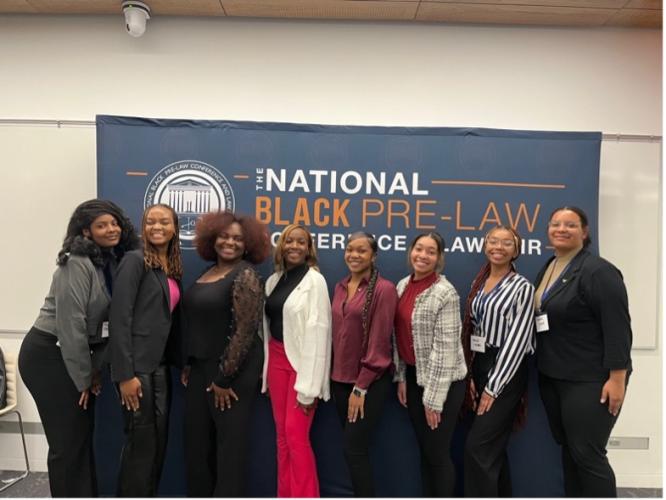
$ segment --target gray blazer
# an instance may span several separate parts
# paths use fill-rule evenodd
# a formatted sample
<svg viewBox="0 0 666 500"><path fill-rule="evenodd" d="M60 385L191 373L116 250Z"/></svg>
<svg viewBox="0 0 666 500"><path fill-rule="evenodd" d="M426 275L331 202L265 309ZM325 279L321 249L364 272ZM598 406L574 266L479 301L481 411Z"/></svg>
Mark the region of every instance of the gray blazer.
<svg viewBox="0 0 666 500"><path fill-rule="evenodd" d="M69 375L78 390L82 391L90 387L94 368L99 368L103 355L104 340L102 338L103 323L108 319L109 306L111 298L106 287L103 270L95 267L90 259L85 256L70 255L66 263L58 267L54 273L50 289L37 319L34 324L35 328L57 336L64 362ZM100 362L93 363L91 351Z"/></svg>

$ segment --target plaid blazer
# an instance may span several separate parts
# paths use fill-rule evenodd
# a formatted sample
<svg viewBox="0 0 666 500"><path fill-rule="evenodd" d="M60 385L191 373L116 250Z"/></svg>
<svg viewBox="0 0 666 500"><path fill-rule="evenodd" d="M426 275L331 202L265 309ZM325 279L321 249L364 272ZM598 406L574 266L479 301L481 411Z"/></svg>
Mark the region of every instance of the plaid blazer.
<svg viewBox="0 0 666 500"><path fill-rule="evenodd" d="M417 384L424 388L423 403L426 408L441 412L451 383L466 378L467 372L461 338L460 299L453 285L442 275L437 282L417 296L412 315L412 330L416 363L416 372ZM405 379L405 364L398 354L395 332L393 336L395 372L394 381L402 383ZM402 295L409 282L409 276L400 281L397 286L398 297Z"/></svg>

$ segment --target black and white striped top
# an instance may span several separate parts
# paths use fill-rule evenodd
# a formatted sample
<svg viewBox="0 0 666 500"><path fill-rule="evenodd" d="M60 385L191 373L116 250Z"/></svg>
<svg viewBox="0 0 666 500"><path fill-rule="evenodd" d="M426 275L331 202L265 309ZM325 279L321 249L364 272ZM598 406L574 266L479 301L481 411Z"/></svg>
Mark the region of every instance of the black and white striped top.
<svg viewBox="0 0 666 500"><path fill-rule="evenodd" d="M502 279L493 289L485 294L482 287L472 301L472 318L476 334L485 337L485 344L499 349L494 367L491 369L485 391L494 397L498 396L514 375L526 354L531 354L535 352L534 319L534 286L520 274L514 273Z"/></svg>

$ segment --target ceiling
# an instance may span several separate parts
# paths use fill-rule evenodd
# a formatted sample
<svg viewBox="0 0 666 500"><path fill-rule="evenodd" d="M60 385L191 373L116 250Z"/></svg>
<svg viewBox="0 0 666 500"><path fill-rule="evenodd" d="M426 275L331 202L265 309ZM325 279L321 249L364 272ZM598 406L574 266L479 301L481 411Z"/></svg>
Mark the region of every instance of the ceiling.
<svg viewBox="0 0 666 500"><path fill-rule="evenodd" d="M356 20L494 24L568 26L587 27L614 27L662 29L662 0L143 0L151 7L151 16L206 16L260 18ZM0 0L0 14L97 14L120 15L121 0Z"/></svg>

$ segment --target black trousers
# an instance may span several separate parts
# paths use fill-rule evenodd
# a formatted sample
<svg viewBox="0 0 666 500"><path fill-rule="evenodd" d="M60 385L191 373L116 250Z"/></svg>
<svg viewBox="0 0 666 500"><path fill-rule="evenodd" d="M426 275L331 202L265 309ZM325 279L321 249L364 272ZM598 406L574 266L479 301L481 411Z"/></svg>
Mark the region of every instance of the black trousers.
<svg viewBox="0 0 666 500"><path fill-rule="evenodd" d="M49 447L47 462L51 494L54 497L93 497L98 495L93 448L94 410L95 398L91 393L87 411L78 405L80 394L67 372L60 349L56 344L57 339L54 335L32 328L23 340L19 354L18 364L21 377L34 399L42 422Z"/></svg>
<svg viewBox="0 0 666 500"><path fill-rule="evenodd" d="M343 430L344 439L343 446L345 458L349 469L355 497L375 497L375 491L373 473L369 458L369 446L373 431L381 415L387 395L392 384L390 373L385 372L380 378L371 384L365 396L364 411L364 419L359 418L353 423L348 422L348 400L353 388L354 384L331 381L331 390Z"/></svg>
<svg viewBox="0 0 666 500"><path fill-rule="evenodd" d="M465 396L466 384L465 380L455 381L450 385L441 415L440 425L434 430L430 429L426 422L423 400L424 389L417 384L415 367L408 365L406 369L407 399L407 409L419 444L421 459L422 485L422 497L450 497L454 495L456 474L455 467L451 459L451 440L458 421L458 416Z"/></svg>
<svg viewBox="0 0 666 500"><path fill-rule="evenodd" d="M193 360L188 384L185 395L185 447L187 495L191 497L242 497L245 493L245 479L248 434L252 407L259 392L263 361L263 349L258 341L251 349L245 362L231 386L240 400L232 401L232 408L222 411L214 406L214 397L212 392L206 392L207 387L211 384L218 370L218 360Z"/></svg>
<svg viewBox="0 0 666 500"><path fill-rule="evenodd" d="M165 364L161 364L154 372L149 374L136 373L141 385L142 395L137 412L123 408L125 442L121 454L121 464L118 482L118 497L156 497L166 453L169 411L171 400L171 381L169 369Z"/></svg>
<svg viewBox="0 0 666 500"><path fill-rule="evenodd" d="M579 382L554 379L539 373L539 387L553 437L562 448L562 459L565 495L569 497L617 497L615 476L606 455L606 445L617 417L609 413L607 404L600 404L601 391L605 381L593 382Z"/></svg>
<svg viewBox="0 0 666 500"><path fill-rule="evenodd" d="M524 360L512 378L495 401L490 410L481 416L475 415L465 446L464 459L464 492L466 497L512 497L512 491L509 462L506 450L520 401L527 387L527 364ZM486 353L475 353L472 369L472 374L479 398L487 383L489 371L494 366L498 349L487 348Z"/></svg>

